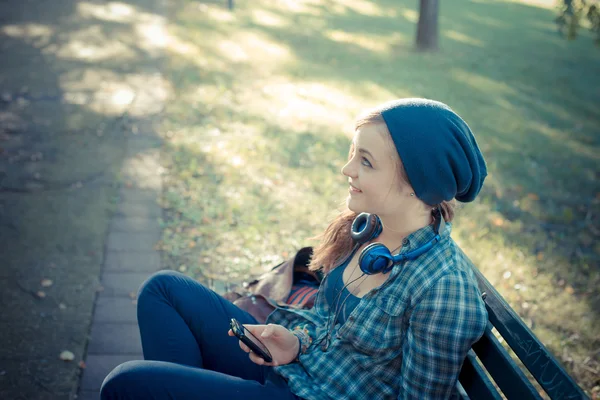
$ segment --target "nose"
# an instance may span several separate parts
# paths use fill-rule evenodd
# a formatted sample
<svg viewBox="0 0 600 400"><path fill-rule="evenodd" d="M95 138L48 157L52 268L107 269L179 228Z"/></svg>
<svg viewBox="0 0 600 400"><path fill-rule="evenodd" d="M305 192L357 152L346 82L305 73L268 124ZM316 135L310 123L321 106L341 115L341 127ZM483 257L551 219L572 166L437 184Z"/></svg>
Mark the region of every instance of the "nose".
<svg viewBox="0 0 600 400"><path fill-rule="evenodd" d="M351 159L342 167L341 172L344 176L352 178L356 178L356 168L354 168L353 164L352 159Z"/></svg>

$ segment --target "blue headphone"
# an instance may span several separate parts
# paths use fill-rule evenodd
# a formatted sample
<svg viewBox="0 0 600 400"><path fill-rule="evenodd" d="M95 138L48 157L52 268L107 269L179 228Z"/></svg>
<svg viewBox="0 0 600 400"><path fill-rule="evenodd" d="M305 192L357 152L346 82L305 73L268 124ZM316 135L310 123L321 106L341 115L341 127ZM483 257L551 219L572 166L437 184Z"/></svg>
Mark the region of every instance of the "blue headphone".
<svg viewBox="0 0 600 400"><path fill-rule="evenodd" d="M364 248L360 255L358 263L363 273L369 275L380 273L387 273L396 265L409 260L414 260L434 247L441 239L440 233L445 229L445 222L439 207L435 211L435 224L434 229L436 234L434 238L427 243L414 250L404 254L392 255L389 249L384 245L380 243L373 243ZM351 227L351 236L359 245L372 240L379 236L382 232L383 226L379 217L375 214L361 213L354 220Z"/></svg>

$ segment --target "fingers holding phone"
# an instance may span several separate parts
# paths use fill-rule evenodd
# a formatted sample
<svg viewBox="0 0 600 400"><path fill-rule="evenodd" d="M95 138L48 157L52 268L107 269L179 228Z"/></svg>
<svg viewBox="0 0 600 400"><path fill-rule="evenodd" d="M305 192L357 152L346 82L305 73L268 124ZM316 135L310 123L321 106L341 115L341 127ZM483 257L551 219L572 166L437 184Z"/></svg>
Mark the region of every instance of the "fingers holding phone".
<svg viewBox="0 0 600 400"><path fill-rule="evenodd" d="M236 320L232 318L230 325L229 335L238 337L240 347L243 351L248 352L251 360L260 365L276 366L290 363L295 357L299 348L298 338L283 326L271 324L267 325L242 325Z"/></svg>

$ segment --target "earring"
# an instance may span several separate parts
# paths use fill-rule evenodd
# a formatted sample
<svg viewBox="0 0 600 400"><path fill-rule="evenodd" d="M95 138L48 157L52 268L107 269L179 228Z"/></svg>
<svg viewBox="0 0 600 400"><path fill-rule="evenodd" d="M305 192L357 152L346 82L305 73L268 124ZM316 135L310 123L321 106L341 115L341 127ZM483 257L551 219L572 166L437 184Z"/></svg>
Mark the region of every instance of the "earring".
<svg viewBox="0 0 600 400"><path fill-rule="evenodd" d="M411 195L409 196L414 197L415 195L415 193L413 192L409 194Z"/></svg>

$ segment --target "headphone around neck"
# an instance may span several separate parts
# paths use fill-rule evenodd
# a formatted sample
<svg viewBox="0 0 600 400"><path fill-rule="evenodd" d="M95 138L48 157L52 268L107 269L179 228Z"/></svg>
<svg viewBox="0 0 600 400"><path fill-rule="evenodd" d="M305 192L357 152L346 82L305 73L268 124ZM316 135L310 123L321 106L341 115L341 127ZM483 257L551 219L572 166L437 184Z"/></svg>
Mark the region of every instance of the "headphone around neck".
<svg viewBox="0 0 600 400"><path fill-rule="evenodd" d="M389 272L394 266L409 260L414 260L434 247L441 239L441 234L445 228L445 222L439 207L434 210L435 223L434 228L436 234L434 238L425 244L412 251L402 254L392 255L389 249L384 245L380 243L373 243L364 248L359 257L359 264L360 268L364 274L370 275ZM379 217L375 214L361 213L354 220L351 227L351 236L359 245L370 241L378 237L384 228Z"/></svg>

